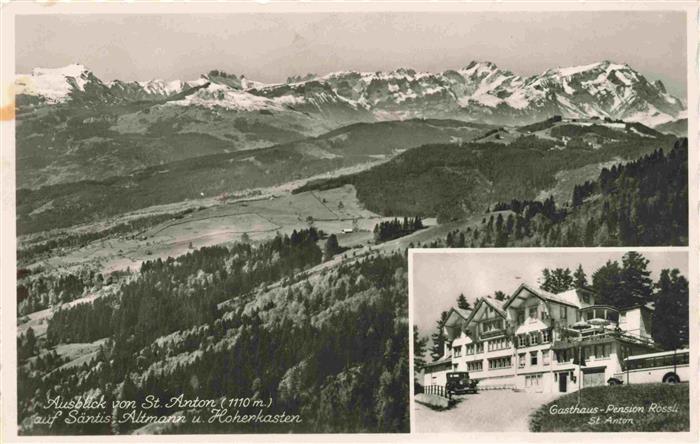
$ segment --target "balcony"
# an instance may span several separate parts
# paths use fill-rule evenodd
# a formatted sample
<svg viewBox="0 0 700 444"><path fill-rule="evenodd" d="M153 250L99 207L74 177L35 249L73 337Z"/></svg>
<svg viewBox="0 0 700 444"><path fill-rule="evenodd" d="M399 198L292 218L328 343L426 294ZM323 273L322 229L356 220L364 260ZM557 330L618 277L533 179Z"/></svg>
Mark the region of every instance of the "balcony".
<svg viewBox="0 0 700 444"><path fill-rule="evenodd" d="M485 339L486 338L490 338L504 335L505 333L505 329L501 328L497 328L499 329L492 329L488 331L482 332L480 333L480 337Z"/></svg>
<svg viewBox="0 0 700 444"><path fill-rule="evenodd" d="M594 306L587 307L580 310L580 319L593 325L617 325L620 316L618 310L610 306L604 305L592 305Z"/></svg>
<svg viewBox="0 0 700 444"><path fill-rule="evenodd" d="M614 330L607 328L589 328L578 331L571 329L561 329L555 332L555 339L553 348L564 348L585 345L590 345L614 339L623 340L642 345L653 346L654 342L652 339L628 334L623 332L618 329Z"/></svg>

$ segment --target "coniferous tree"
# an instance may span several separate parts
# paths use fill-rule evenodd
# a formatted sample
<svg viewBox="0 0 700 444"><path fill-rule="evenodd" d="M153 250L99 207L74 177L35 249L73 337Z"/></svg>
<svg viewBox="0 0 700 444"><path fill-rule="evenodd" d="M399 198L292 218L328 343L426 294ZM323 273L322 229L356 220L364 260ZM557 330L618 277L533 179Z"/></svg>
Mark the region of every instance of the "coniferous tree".
<svg viewBox="0 0 700 444"><path fill-rule="evenodd" d="M620 279L621 269L618 261L607 261L605 265L601 267L592 274L592 287L595 292L599 296L601 304L608 305L619 308L622 308L629 305L626 300L622 295L620 291Z"/></svg>
<svg viewBox="0 0 700 444"><path fill-rule="evenodd" d="M540 279L540 288L551 293L560 293L568 290L572 288L574 283L574 279L569 268L564 269L558 268L551 270L546 268L542 271L542 275Z"/></svg>
<svg viewBox="0 0 700 444"><path fill-rule="evenodd" d="M464 295L465 294L460 294L458 298L457 303L458 308L462 309L467 310L471 309L471 305Z"/></svg>
<svg viewBox="0 0 700 444"><path fill-rule="evenodd" d="M428 339L424 337L421 337L417 326L415 324L413 327L414 361L414 374L417 376L426 364L425 359L425 353Z"/></svg>
<svg viewBox="0 0 700 444"><path fill-rule="evenodd" d="M444 324L447 320L448 312L444 310L441 314L440 319L437 321L436 330L431 336L432 341L431 352L431 356L434 362L444 355L444 346L447 339L443 331Z"/></svg>
<svg viewBox="0 0 700 444"><path fill-rule="evenodd" d="M665 349L669 350L689 346L689 299L688 282L677 269L670 270L664 269L661 273L659 279L654 286L656 292L654 296L655 304L652 325L652 337Z"/></svg>
<svg viewBox="0 0 700 444"><path fill-rule="evenodd" d="M331 234L326 241L324 248L324 257L326 261L330 259L337 253L341 252L341 249L339 245L337 237L335 234Z"/></svg>
<svg viewBox="0 0 700 444"><path fill-rule="evenodd" d="M586 275L581 264L579 264L573 275L574 281L574 288L583 288L588 286L587 276Z"/></svg>
<svg viewBox="0 0 700 444"><path fill-rule="evenodd" d="M649 261L639 253L631 250L622 257L622 269L620 277L620 290L628 299L631 302L643 304L651 301L653 286L652 280L650 277L650 272L647 268Z"/></svg>

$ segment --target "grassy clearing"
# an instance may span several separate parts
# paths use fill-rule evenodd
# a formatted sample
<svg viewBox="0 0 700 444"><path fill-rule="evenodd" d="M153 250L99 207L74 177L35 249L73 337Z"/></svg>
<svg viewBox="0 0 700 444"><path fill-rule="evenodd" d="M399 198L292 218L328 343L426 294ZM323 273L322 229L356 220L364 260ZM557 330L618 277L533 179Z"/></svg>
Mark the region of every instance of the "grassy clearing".
<svg viewBox="0 0 700 444"><path fill-rule="evenodd" d="M577 405L578 395L574 393L565 395L539 408L530 418L530 430L534 432L641 432L664 431L689 431L689 388L687 384L672 385L660 384L646 384L592 387L584 389L581 394L581 403ZM579 410L572 413L574 407Z"/></svg>

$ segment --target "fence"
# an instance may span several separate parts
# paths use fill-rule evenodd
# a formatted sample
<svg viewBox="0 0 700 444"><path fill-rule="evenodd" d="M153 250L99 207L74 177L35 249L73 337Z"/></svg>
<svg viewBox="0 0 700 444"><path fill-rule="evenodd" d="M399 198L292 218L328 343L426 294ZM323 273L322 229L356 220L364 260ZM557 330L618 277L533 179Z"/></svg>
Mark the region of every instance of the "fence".
<svg viewBox="0 0 700 444"><path fill-rule="evenodd" d="M441 385L428 385L423 388L425 394L430 394L440 396L446 398L451 399L451 394L447 391L445 386Z"/></svg>
<svg viewBox="0 0 700 444"><path fill-rule="evenodd" d="M498 384L484 385L480 385L479 388L480 391L493 390L514 390L517 388L515 384L509 383L511 384Z"/></svg>

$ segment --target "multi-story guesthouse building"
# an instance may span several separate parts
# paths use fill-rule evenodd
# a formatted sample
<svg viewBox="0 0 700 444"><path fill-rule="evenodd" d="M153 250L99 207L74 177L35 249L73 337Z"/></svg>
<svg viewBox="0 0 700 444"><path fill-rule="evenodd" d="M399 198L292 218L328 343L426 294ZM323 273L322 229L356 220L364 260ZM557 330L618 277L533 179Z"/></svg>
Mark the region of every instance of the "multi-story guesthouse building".
<svg viewBox="0 0 700 444"><path fill-rule="evenodd" d="M444 325L445 344L443 357L425 367L424 385L443 385L448 371L468 371L471 378L478 379L480 388L515 388L533 391L570 392L582 387L606 384L613 375L621 371L622 360L629 356L658 350L651 337L651 322L652 308L642 305L619 309L596 303L596 295L588 289L581 288L555 294L522 283L508 299L501 301L489 297L479 299L472 310L451 309Z"/></svg>

